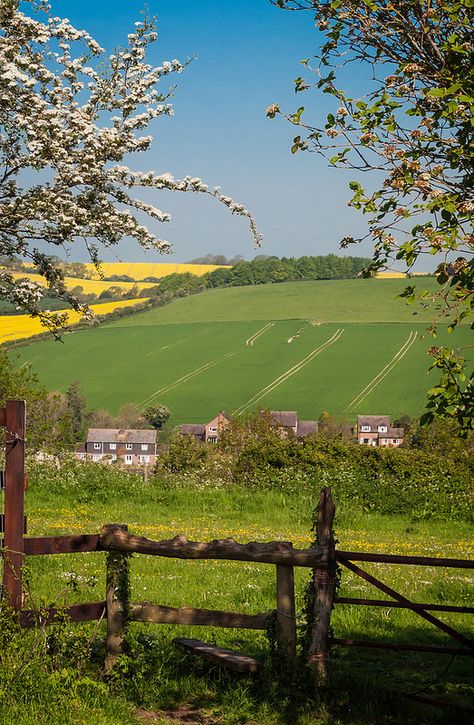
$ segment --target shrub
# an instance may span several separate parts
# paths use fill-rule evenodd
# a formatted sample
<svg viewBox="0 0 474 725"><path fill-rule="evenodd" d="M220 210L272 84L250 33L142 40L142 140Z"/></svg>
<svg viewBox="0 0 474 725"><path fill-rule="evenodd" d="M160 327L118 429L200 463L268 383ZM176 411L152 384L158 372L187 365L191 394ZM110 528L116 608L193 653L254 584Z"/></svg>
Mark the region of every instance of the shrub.
<svg viewBox="0 0 474 725"><path fill-rule="evenodd" d="M29 481L38 493L48 493L52 488L56 492L61 492L67 497L73 498L75 502L105 501L115 497L126 497L140 491L144 485L142 477L136 473L122 470L114 466L76 460L70 457L62 458L60 468L51 463L38 463L32 460L28 461L27 467L29 474Z"/></svg>
<svg viewBox="0 0 474 725"><path fill-rule="evenodd" d="M183 435L180 432L176 432L171 435L168 451L159 458L156 470L167 473L179 473L199 469L205 464L207 456L207 448L198 441L192 435Z"/></svg>

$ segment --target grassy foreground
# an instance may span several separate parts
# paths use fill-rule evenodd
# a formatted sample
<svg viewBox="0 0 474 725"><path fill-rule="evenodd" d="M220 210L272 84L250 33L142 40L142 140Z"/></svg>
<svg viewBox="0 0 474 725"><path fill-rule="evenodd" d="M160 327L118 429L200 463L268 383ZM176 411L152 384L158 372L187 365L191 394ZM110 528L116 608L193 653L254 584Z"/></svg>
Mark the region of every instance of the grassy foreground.
<svg viewBox="0 0 474 725"><path fill-rule="evenodd" d="M294 687L274 679L267 635L248 631L132 625L128 656L124 656L114 676L105 681L98 675L104 627L89 624L70 626L50 647L66 640L70 658L77 651L78 643L94 639L91 656L98 664L81 664L78 686L67 685L67 667L55 675L46 692L27 681L25 672L10 684L11 699L3 696L0 723L60 725L123 724L145 722L167 725L181 722L232 725L307 725L311 723L351 725L469 722L467 713L458 707L473 697L472 662L468 657L447 657L334 648L331 661L331 684L325 692L316 693L303 675ZM155 479L146 486L130 478L130 493L92 493L70 489L55 493L53 486L36 485L34 475L26 498L30 535L97 532L102 524L115 521L129 524L129 530L158 540L180 533L198 541L231 536L238 541L283 539L304 547L310 544L311 513L319 491L306 485L299 493L254 490L238 485L223 487L189 480L178 485ZM131 562L132 601L148 601L175 606L188 605L253 613L275 609L275 567L241 562L189 562L136 555ZM338 506L336 529L340 548L468 558L474 556L470 526L462 522L412 521L409 515L388 517L359 511ZM104 554L29 558L29 604L55 600L60 592L63 601L98 600L104 598ZM364 607L336 606L333 618L335 636L451 645L450 639L410 612ZM366 565L366 569L414 600L468 605L473 576L461 570L377 565ZM170 641L175 636L197 637L253 655L265 663L262 675L245 681L175 650ZM362 580L343 573L340 595L379 598L379 594ZM426 689L429 695L450 701L454 707L444 710L409 702L404 695ZM467 615L440 614L440 618L472 637L473 630ZM297 603L301 624L308 571L297 570ZM77 591L63 594L72 580Z"/></svg>

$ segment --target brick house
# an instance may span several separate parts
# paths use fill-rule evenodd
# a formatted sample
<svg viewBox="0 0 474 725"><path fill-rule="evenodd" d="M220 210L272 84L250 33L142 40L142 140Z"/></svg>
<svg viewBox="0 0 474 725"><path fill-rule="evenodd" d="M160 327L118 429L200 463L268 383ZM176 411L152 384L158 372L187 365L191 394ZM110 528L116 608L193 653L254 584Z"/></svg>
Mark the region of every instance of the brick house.
<svg viewBox="0 0 474 725"><path fill-rule="evenodd" d="M398 428L392 427L391 423L390 416L360 415L357 418L357 439L359 444L377 447L399 447L403 442L405 432L403 428Z"/></svg>
<svg viewBox="0 0 474 725"><path fill-rule="evenodd" d="M301 438L318 432L318 421L298 421L297 411L268 411L271 420L278 429L282 438L294 437ZM266 415L266 411L261 411L262 415Z"/></svg>
<svg viewBox="0 0 474 725"><path fill-rule="evenodd" d="M157 431L153 429L99 429L91 428L88 432L86 443L76 446L75 457L81 460L100 461L107 463L118 461L127 465L140 466L156 464L156 441Z"/></svg>
<svg viewBox="0 0 474 725"><path fill-rule="evenodd" d="M218 439L220 433L230 422L230 417L224 412L222 411L210 421L204 424L183 424L180 429L181 435L192 435L198 440L208 443L215 443Z"/></svg>

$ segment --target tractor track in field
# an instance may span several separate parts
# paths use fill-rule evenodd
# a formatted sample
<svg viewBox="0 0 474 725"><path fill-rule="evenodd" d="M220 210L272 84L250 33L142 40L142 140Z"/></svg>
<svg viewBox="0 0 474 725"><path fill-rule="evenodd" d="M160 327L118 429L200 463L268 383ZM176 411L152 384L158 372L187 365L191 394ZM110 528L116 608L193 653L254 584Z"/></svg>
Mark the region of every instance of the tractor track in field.
<svg viewBox="0 0 474 725"><path fill-rule="evenodd" d="M349 412L357 405L360 405L363 401L394 368L406 354L412 346L417 338L417 334L415 331L411 331L407 339L401 347L384 367L347 406L344 410L344 413Z"/></svg>
<svg viewBox="0 0 474 725"><path fill-rule="evenodd" d="M245 345L248 346L253 346L254 342L262 335L271 328L275 325L275 322L269 322L245 341Z"/></svg>
<svg viewBox="0 0 474 725"><path fill-rule="evenodd" d="M236 352L229 352L221 358L211 360L198 368L191 371L185 375L177 379L171 383L156 390L136 405L141 406L150 404L155 398L168 392L184 382L187 382L201 373L206 371L220 362L236 354Z"/></svg>
<svg viewBox="0 0 474 725"><path fill-rule="evenodd" d="M290 368L264 388L259 391L250 399L233 411L236 414L242 414L248 407L257 403L276 388L298 372L329 347L339 340L343 333L344 329L339 328L330 338L317 348L310 352L307 356Z"/></svg>

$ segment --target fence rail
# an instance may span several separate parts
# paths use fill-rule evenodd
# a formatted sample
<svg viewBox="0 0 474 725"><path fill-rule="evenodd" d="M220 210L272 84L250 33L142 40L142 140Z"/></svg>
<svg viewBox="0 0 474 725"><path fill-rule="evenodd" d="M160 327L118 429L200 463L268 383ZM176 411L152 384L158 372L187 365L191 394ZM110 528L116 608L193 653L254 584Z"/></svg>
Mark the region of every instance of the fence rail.
<svg viewBox="0 0 474 725"><path fill-rule="evenodd" d="M234 539L230 538L208 542L195 542L179 535L170 540L155 541L139 536L134 536L113 525L105 526L99 538L100 547L104 550L109 550L138 553L166 557L185 559L206 559L229 560L308 567L321 566L327 566L327 553L323 547L313 547L303 550L294 549L291 542L276 542L239 544Z"/></svg>
<svg viewBox="0 0 474 725"><path fill-rule="evenodd" d="M436 557L429 557L406 555L400 555L360 552L352 552L336 550L336 560L342 563L346 561L359 561L379 563L389 563L405 565L414 565L434 567L461 568L470 569L474 569L474 560Z"/></svg>
<svg viewBox="0 0 474 725"><path fill-rule="evenodd" d="M100 534L83 534L85 535L64 536L25 537L23 541L23 550L25 555L40 555L80 553L98 551L103 551L100 545Z"/></svg>

